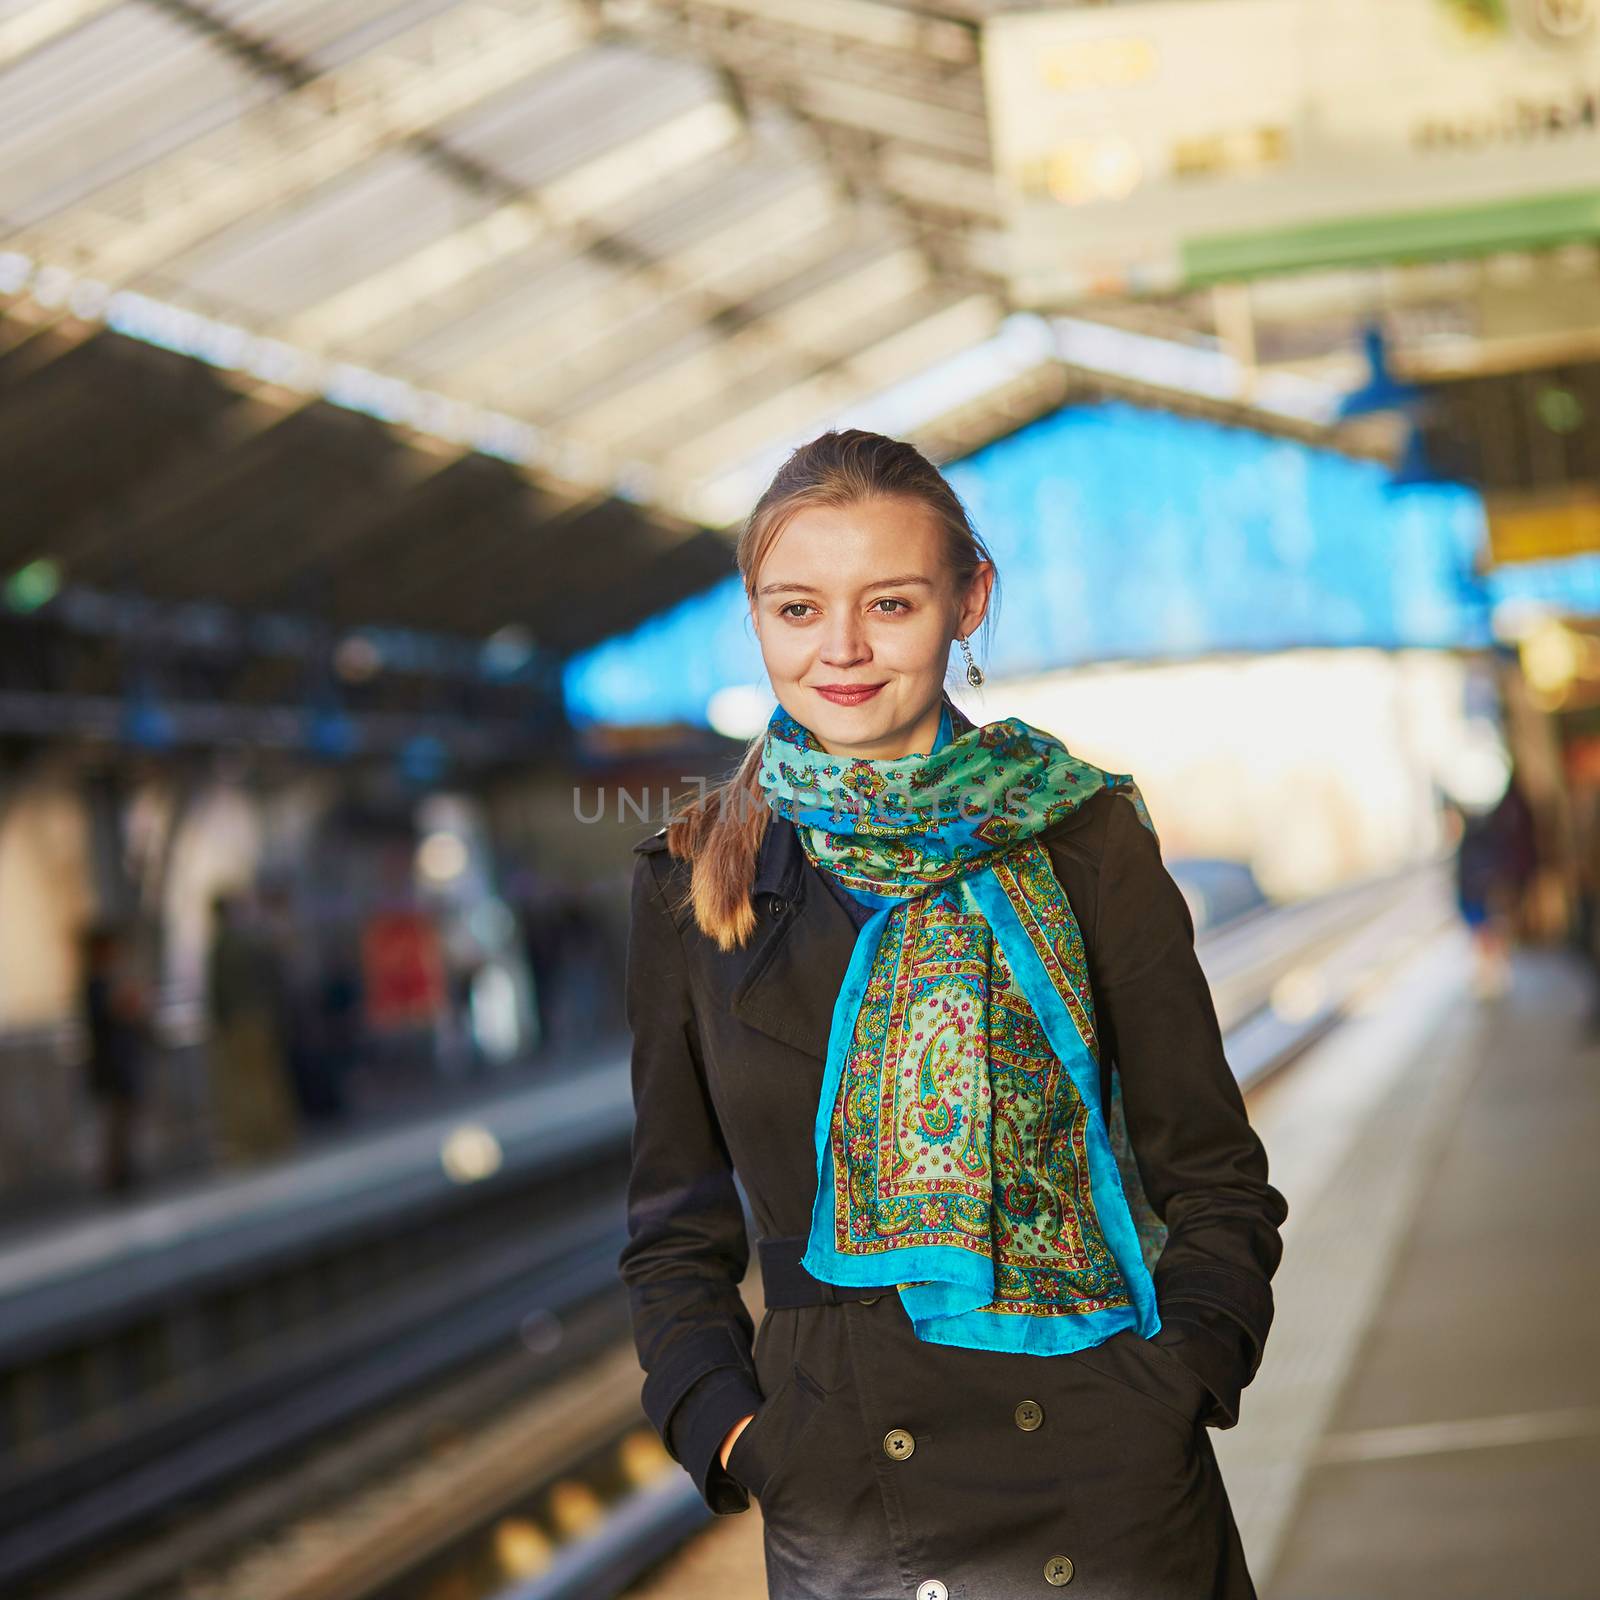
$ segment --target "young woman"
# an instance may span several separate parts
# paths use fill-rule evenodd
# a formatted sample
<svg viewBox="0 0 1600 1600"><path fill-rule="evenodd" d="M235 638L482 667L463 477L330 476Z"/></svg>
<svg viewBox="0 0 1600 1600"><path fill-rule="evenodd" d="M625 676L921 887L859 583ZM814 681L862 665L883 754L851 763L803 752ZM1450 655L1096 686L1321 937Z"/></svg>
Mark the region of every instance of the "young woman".
<svg viewBox="0 0 1600 1600"><path fill-rule="evenodd" d="M1011 1600L1064 1587L1097 1600L1244 1600L1255 1593L1206 1428L1231 1426L1263 1351L1286 1210L1229 1068L1188 913L1131 776L1103 772L1019 718L974 725L943 692L953 641L980 683L966 640L988 611L996 570L948 483L911 445L853 429L823 435L791 455L749 517L736 552L777 709L732 776L636 846L627 988L637 1119L623 1256L648 1416L715 1512L761 1507L770 1600ZM753 1212L765 1309L756 1330L739 1289L750 1254L736 1171Z"/></svg>

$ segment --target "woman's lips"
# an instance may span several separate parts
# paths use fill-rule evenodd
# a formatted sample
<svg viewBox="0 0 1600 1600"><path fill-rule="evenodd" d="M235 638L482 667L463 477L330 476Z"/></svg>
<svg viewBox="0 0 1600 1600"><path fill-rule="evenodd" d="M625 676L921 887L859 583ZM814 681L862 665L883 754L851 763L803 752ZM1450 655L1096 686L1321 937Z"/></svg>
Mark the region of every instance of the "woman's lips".
<svg viewBox="0 0 1600 1600"><path fill-rule="evenodd" d="M817 687L816 692L833 703L845 706L855 706L863 703L877 693L884 685L879 684L848 689L824 687Z"/></svg>

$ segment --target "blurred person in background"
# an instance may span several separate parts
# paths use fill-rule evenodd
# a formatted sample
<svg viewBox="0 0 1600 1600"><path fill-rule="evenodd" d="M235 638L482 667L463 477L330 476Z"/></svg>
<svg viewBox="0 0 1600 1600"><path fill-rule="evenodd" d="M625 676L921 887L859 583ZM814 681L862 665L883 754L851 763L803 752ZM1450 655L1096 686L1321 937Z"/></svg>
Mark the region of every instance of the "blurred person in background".
<svg viewBox="0 0 1600 1600"><path fill-rule="evenodd" d="M760 1506L770 1600L897 1595L1027 1600L1077 1579L1082 1592L1163 1600L1253 1600L1255 1592L1208 1428L1232 1426L1263 1351L1286 1211L1225 1052L1188 912L1131 775L1104 772L1019 718L975 725L942 689L959 640L973 685L983 680L965 641L987 612L995 568L949 483L911 444L855 429L826 433L792 453L749 515L735 554L777 708L725 784L693 799L635 849L626 991L636 1118L622 1258L648 1417L715 1513ZM750 1252L736 1172L755 1216L766 1310L756 1331L740 1291Z"/></svg>
<svg viewBox="0 0 1600 1600"><path fill-rule="evenodd" d="M123 924L101 920L86 928L82 937L81 1007L88 1041L87 1086L100 1111L99 1183L109 1193L126 1192L140 1181L135 1154L139 1110L143 1100L152 1011L150 996L132 964L132 943Z"/></svg>
<svg viewBox="0 0 1600 1600"><path fill-rule="evenodd" d="M553 1043L572 1047L593 1038L600 1024L600 1009L604 1000L604 953L603 930L582 888L572 884L562 885L555 922L555 942L559 953L548 1012L548 1036Z"/></svg>
<svg viewBox="0 0 1600 1600"><path fill-rule="evenodd" d="M320 1040L320 982L317 943L297 911L294 895L288 883L274 882L264 887L260 895L264 952L275 999L278 1035L281 1039L300 1117L311 1122L329 1116L332 1096L327 1080L327 1067Z"/></svg>
<svg viewBox="0 0 1600 1600"><path fill-rule="evenodd" d="M358 1061L362 1031L362 988L354 934L344 930L332 930L330 934L318 994L318 1028L322 1086L327 1097L326 1114L331 1119L341 1119L349 1115L349 1078Z"/></svg>
<svg viewBox="0 0 1600 1600"><path fill-rule="evenodd" d="M1532 811L1514 773L1499 799L1485 808L1456 804L1460 830L1455 852L1454 875L1458 909L1471 935L1473 992L1482 999L1504 995L1511 983L1510 951L1523 900L1537 873L1538 861Z"/></svg>
<svg viewBox="0 0 1600 1600"><path fill-rule="evenodd" d="M436 1024L436 1068L442 1077L451 1080L469 1080L481 1075L482 1055L475 1026L473 999L475 975L479 964L475 956L458 947L465 941L457 941L457 947L448 949L443 966L443 1002Z"/></svg>
<svg viewBox="0 0 1600 1600"><path fill-rule="evenodd" d="M1578 780L1573 783L1570 796L1575 835L1575 916L1569 937L1590 968L1592 983L1589 1023L1590 1030L1600 1030L1600 783Z"/></svg>
<svg viewBox="0 0 1600 1600"><path fill-rule="evenodd" d="M242 891L224 891L212 898L214 929L207 960L206 983L207 1010L211 1026L209 1064L221 1160L226 1164L244 1164L283 1152L293 1144L296 1130L295 1105L282 1029L283 987L280 965L266 932L252 919L250 902Z"/></svg>
<svg viewBox="0 0 1600 1600"><path fill-rule="evenodd" d="M530 871L517 905L518 921L522 927L522 944L533 994L534 1029L538 1035L533 1042L534 1054L547 1049L554 1021L555 990L562 970L562 934L560 930L560 904L554 881Z"/></svg>

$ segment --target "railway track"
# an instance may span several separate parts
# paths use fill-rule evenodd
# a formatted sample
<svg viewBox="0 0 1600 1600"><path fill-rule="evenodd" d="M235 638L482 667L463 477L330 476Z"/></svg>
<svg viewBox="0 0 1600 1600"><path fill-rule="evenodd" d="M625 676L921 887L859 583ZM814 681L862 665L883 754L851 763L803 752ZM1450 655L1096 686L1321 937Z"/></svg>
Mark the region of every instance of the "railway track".
<svg viewBox="0 0 1600 1600"><path fill-rule="evenodd" d="M627 1325L616 1282L630 1118L625 1075L606 1067L580 1082L548 1086L545 1128L528 1125L525 1107L383 1141L206 1195L116 1219L111 1242L86 1229L44 1246L42 1261L6 1260L0 1355L0 1591L10 1600L57 1599L93 1573L87 1592L112 1598L141 1592L244 1528L232 1505L259 1502L262 1483L283 1486L326 1441L384 1435L383 1420L484 1371L501 1370L500 1402L560 1381L573 1359L618 1338Z"/></svg>

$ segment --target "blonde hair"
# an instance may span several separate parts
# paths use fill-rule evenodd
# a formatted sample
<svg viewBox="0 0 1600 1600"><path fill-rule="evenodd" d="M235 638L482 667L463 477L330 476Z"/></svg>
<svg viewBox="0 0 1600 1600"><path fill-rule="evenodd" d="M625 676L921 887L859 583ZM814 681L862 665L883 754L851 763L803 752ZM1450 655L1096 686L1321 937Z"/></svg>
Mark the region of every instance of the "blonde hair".
<svg viewBox="0 0 1600 1600"><path fill-rule="evenodd" d="M933 464L911 444L859 429L829 430L791 452L748 515L737 541L735 560L752 604L760 566L793 515L808 507L838 508L876 497L900 497L920 502L932 512L944 537L944 561L959 594L963 595L982 562L992 561L955 492ZM750 892L761 842L770 817L758 780L765 728L752 740L731 775L720 785L692 798L669 818L665 840L670 853L693 864L685 903L692 906L695 924L724 951L745 943L757 924ZM994 615L997 587L983 621L986 631Z"/></svg>

